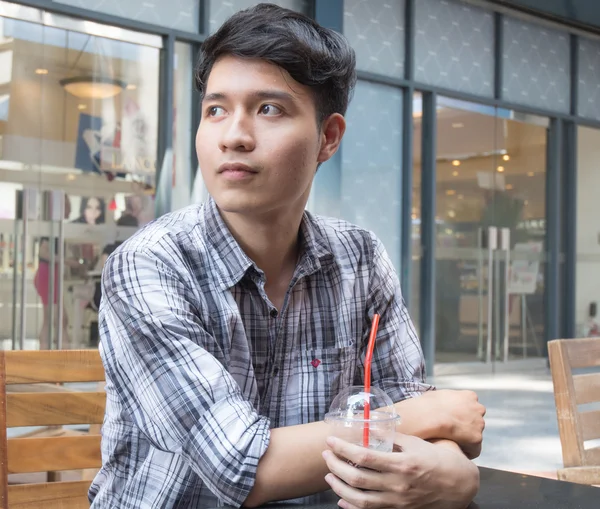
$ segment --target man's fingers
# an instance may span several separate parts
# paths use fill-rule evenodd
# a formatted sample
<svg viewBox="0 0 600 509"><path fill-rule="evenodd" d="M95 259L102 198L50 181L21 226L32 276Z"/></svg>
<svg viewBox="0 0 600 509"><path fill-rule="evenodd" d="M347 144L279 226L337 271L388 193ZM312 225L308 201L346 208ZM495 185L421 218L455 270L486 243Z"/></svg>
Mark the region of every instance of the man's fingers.
<svg viewBox="0 0 600 509"><path fill-rule="evenodd" d="M413 444L421 440L413 436L404 434L397 431L394 436L394 451L397 452L408 450L410 450Z"/></svg>
<svg viewBox="0 0 600 509"><path fill-rule="evenodd" d="M349 509L353 506L359 509L378 509L389 506L389 504L385 504L379 492L361 491L356 488L349 486L336 476L330 473L325 478L326 482L330 485L331 489L347 504L342 504L339 506Z"/></svg>
<svg viewBox="0 0 600 509"><path fill-rule="evenodd" d="M482 449L482 445L480 442L479 444L468 446L463 447L462 449L466 457L471 460L475 459L480 456Z"/></svg>
<svg viewBox="0 0 600 509"><path fill-rule="evenodd" d="M327 444L333 452L339 457L347 459L355 465L360 467L367 468L378 471L385 471L386 469L388 454L352 444L336 437L328 437Z"/></svg>
<svg viewBox="0 0 600 509"><path fill-rule="evenodd" d="M323 452L323 456L330 471L332 473L347 484L353 487L365 490L377 491L381 491L386 488L382 482L382 474L365 468L358 468L341 459L335 455L332 451L327 450Z"/></svg>

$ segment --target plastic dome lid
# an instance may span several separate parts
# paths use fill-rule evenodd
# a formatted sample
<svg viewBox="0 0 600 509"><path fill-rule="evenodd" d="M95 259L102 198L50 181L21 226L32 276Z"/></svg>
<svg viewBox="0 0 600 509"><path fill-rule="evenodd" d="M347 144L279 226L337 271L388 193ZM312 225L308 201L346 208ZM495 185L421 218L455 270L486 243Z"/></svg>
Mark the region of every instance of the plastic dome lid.
<svg viewBox="0 0 600 509"><path fill-rule="evenodd" d="M364 421L364 410L367 402L369 402L371 420L399 419L399 415L397 414L392 399L382 390L373 386L367 393L364 386L351 386L343 389L333 400L329 411L325 417L325 421L336 419Z"/></svg>

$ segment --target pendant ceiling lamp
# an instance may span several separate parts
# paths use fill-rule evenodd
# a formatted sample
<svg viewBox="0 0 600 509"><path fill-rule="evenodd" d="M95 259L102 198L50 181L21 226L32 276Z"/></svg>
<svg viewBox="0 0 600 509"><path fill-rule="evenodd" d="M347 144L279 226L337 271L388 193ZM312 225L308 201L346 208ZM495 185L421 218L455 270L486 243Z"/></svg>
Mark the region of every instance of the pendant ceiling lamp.
<svg viewBox="0 0 600 509"><path fill-rule="evenodd" d="M67 92L76 97L83 99L105 99L113 97L119 94L126 87L126 83L121 80L96 76L77 76L75 77L61 79L59 83Z"/></svg>

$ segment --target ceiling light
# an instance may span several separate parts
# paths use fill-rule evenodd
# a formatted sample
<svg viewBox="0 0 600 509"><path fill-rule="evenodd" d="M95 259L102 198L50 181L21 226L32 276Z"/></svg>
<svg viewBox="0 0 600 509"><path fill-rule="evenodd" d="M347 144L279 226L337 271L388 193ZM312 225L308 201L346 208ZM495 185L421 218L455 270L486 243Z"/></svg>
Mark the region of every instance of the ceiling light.
<svg viewBox="0 0 600 509"><path fill-rule="evenodd" d="M456 191L451 189L446 191L446 195L451 196L456 194Z"/></svg>
<svg viewBox="0 0 600 509"><path fill-rule="evenodd" d="M455 128L463 128L464 126L464 124L459 122L455 122L457 123L452 123L452 127Z"/></svg>
<svg viewBox="0 0 600 509"><path fill-rule="evenodd" d="M508 154L504 154L502 158L504 161L508 161L510 160L510 156Z"/></svg>
<svg viewBox="0 0 600 509"><path fill-rule="evenodd" d="M84 110L88 107L84 104L78 104L78 106L77 106L79 110Z"/></svg>
<svg viewBox="0 0 600 509"><path fill-rule="evenodd" d="M128 84L126 87L127 90L136 90L137 88L138 87L134 84Z"/></svg>
<svg viewBox="0 0 600 509"><path fill-rule="evenodd" d="M47 75L49 71L47 69L41 68L39 68L35 70L35 74L42 75Z"/></svg>
<svg viewBox="0 0 600 509"><path fill-rule="evenodd" d="M94 76L80 76L78 77L66 78L59 81L59 82L67 92L79 98L90 99L104 99L116 96L126 87L126 83L120 80L109 78Z"/></svg>
<svg viewBox="0 0 600 509"><path fill-rule="evenodd" d="M530 177L532 177L536 174L533 172L529 172L526 174Z"/></svg>
<svg viewBox="0 0 600 509"><path fill-rule="evenodd" d="M461 162L460 160L453 160L452 163L453 166L460 166Z"/></svg>
<svg viewBox="0 0 600 509"><path fill-rule="evenodd" d="M505 168L502 166L498 166L497 169L498 172L501 173L505 171Z"/></svg>
<svg viewBox="0 0 600 509"><path fill-rule="evenodd" d="M456 216L456 212L453 210L449 210L448 212L448 216L452 218L454 218Z"/></svg>
<svg viewBox="0 0 600 509"><path fill-rule="evenodd" d="M455 177L459 175L459 172L457 171L455 171L451 174Z"/></svg>

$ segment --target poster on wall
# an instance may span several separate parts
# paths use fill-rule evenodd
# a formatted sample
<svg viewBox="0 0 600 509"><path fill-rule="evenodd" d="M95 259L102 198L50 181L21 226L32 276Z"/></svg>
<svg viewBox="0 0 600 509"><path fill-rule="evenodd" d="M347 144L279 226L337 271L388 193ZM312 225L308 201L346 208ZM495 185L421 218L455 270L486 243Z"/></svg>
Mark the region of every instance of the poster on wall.
<svg viewBox="0 0 600 509"><path fill-rule="evenodd" d="M514 249L515 254L511 264L508 293L512 294L533 294L536 292L537 284L540 268L540 260L543 248L543 242L528 242L526 243L519 243L515 244Z"/></svg>
<svg viewBox="0 0 600 509"><path fill-rule="evenodd" d="M102 159L105 163L110 162L110 166L102 168L108 171L118 170L139 175L154 175L156 168L156 158L151 149L149 125L138 103L131 98L126 98L123 105L122 122L117 123L114 134L111 138L110 143L104 143L102 147Z"/></svg>
<svg viewBox="0 0 600 509"><path fill-rule="evenodd" d="M102 118L90 115L80 112L79 116L77 142L76 141L75 167L85 172L101 173L100 168L100 159Z"/></svg>

